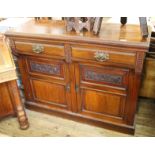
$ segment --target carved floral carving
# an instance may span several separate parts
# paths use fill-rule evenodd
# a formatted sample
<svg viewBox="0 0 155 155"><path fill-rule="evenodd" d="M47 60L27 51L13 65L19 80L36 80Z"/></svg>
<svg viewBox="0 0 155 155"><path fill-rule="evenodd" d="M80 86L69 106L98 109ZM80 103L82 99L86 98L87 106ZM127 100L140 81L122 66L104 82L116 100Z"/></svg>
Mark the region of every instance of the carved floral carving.
<svg viewBox="0 0 155 155"><path fill-rule="evenodd" d="M113 75L105 73L99 73L92 71L89 70L85 71L85 79L90 80L92 80L100 82L105 82L115 84L121 84L122 82L122 76L120 75Z"/></svg>
<svg viewBox="0 0 155 155"><path fill-rule="evenodd" d="M143 68L144 54L145 53L142 53L138 52L137 55L137 59L135 71L137 74L141 74Z"/></svg>
<svg viewBox="0 0 155 155"><path fill-rule="evenodd" d="M44 64L34 62L30 62L30 67L31 71L42 72L40 73L54 74L59 75L60 73L60 66L58 65Z"/></svg>

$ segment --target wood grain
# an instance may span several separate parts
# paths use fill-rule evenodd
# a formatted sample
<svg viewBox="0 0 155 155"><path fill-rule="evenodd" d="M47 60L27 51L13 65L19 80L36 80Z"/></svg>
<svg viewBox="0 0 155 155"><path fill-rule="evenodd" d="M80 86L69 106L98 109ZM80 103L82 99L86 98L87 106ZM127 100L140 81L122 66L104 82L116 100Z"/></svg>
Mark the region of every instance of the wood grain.
<svg viewBox="0 0 155 155"><path fill-rule="evenodd" d="M31 125L28 130L21 131L18 127L18 125L16 121L16 118L8 118L2 121L0 121L0 136L7 137L13 136L16 137L131 137L131 135L118 132L98 127L77 122L63 118L48 115L29 110L26 111L29 117L29 121ZM135 121L136 125L135 132L135 137L154 137L155 135L155 121L154 119L155 115L154 110L155 112L155 107L154 100L148 99L139 99L138 103L139 107L137 112ZM13 128L14 130L11 129Z"/></svg>
<svg viewBox="0 0 155 155"><path fill-rule="evenodd" d="M18 118L20 126L21 129L25 129L29 126L24 108L21 102L21 100L16 80L17 78L15 70L15 66L13 62L11 54L3 39L2 43L1 41L0 44L0 62L1 60L0 67L0 118L5 117L11 115L16 115Z"/></svg>
<svg viewBox="0 0 155 155"><path fill-rule="evenodd" d="M3 41L5 40L1 41L0 42L0 83L5 82L12 80L17 79L16 73L15 70L15 66L12 59L11 53L10 53L8 48L5 42Z"/></svg>
<svg viewBox="0 0 155 155"><path fill-rule="evenodd" d="M11 98L10 97L8 88L7 83L1 83L0 86L0 117L4 117L5 116L14 114L14 108L12 104Z"/></svg>
<svg viewBox="0 0 155 155"><path fill-rule="evenodd" d="M134 120L137 103L137 99L140 82L140 78L143 66L143 60L148 49L148 39L142 39L139 26L133 25L109 24L105 23L101 26L101 30L98 36L93 35L93 32L86 32L78 34L66 31L64 21L56 22L36 23L32 20L19 28L6 33L7 38L12 42L11 46L13 50L13 54L18 56L18 61L25 91L26 101L25 103L28 108L55 115L89 123L107 128L134 134ZM34 51L34 44L35 46L35 54Z"/></svg>
<svg viewBox="0 0 155 155"><path fill-rule="evenodd" d="M33 19L25 24L19 27L14 30L8 31L4 34L8 37L14 35L14 37L23 37L23 39L28 37L30 40L29 36L32 36L32 38L37 38L41 39L41 38L50 40L73 41L81 42L81 41L85 42L94 43L98 43L104 45L108 44L109 45L126 46L130 47L133 46L138 47L143 49L147 47L149 39L142 39L141 33L139 25L134 25L128 24L122 27L121 24L104 23L103 21L102 25L98 36L93 35L93 32L89 32L81 33L78 34L74 32L66 32L65 21L60 21L54 22L56 21L50 21L46 23L36 23Z"/></svg>

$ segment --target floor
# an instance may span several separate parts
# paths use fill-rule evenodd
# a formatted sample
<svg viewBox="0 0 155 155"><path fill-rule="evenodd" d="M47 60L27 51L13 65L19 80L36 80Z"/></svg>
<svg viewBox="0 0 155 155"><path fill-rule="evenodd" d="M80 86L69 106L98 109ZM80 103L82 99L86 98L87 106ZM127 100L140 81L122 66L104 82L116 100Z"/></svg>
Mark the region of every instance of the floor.
<svg viewBox="0 0 155 155"><path fill-rule="evenodd" d="M30 125L29 129L25 130L20 130L16 118L8 118L0 122L0 136L4 136L11 137L9 136L18 137L71 137L79 137L110 136L114 136L112 137L121 136L133 136L109 130L102 128L89 125L62 118L45 114L40 113L28 110L26 110L29 119ZM135 136L155 136L155 101L150 99L139 99L139 108L136 115L136 128L134 137Z"/></svg>

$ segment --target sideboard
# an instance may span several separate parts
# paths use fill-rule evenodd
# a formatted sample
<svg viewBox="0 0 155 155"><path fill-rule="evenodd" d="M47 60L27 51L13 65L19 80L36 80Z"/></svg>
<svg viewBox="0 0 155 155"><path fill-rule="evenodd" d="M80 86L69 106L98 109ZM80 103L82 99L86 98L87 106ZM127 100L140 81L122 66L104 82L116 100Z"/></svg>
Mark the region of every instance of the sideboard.
<svg viewBox="0 0 155 155"><path fill-rule="evenodd" d="M13 62L11 54L8 49L6 43L3 38L4 38L1 34L0 41L0 120L8 116L17 116L20 126L21 129L26 129L30 126L29 125L25 111L20 96L18 88L16 79L17 79L15 68L15 66Z"/></svg>
<svg viewBox="0 0 155 155"><path fill-rule="evenodd" d="M66 31L65 21L50 21L42 23L37 23L33 19L20 27L9 31L5 34L9 41L12 52L18 59L18 63L22 78L26 100L25 104L27 108L67 118L79 121L104 127L110 129L132 134L134 133L135 127L135 115L139 88L145 53L148 49L149 45L149 39L142 39L139 25L132 25L128 24L123 26L121 24L107 23L102 24L100 32L98 36L93 35L93 33L85 31L78 33Z"/></svg>

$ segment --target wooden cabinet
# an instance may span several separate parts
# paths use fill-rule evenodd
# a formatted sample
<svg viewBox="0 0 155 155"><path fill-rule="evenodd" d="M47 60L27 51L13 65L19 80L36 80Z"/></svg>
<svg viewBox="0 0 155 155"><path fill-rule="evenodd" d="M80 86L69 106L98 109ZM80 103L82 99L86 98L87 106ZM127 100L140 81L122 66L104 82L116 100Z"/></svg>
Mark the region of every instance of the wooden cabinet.
<svg viewBox="0 0 155 155"><path fill-rule="evenodd" d="M134 133L134 119L141 74L143 66L143 59L148 48L148 44L147 40L141 40L141 34L140 29L135 26L125 26L125 29L114 24L105 24L104 27L99 36L93 37L92 33L88 32L82 37L78 34L72 32L66 33L63 22L56 24L51 22L46 25L42 25L42 29L33 21L32 21L22 26L24 27L5 33L9 40L12 53L18 57L18 63L22 76L22 80L24 87L26 99L26 106L31 109L58 115L72 119L85 122L128 133Z"/></svg>
<svg viewBox="0 0 155 155"><path fill-rule="evenodd" d="M0 119L1 119L8 116L17 116L20 126L21 129L27 129L29 126L26 114L20 98L19 92L16 80L17 78L13 61L12 61L10 53L4 41L0 41Z"/></svg>

